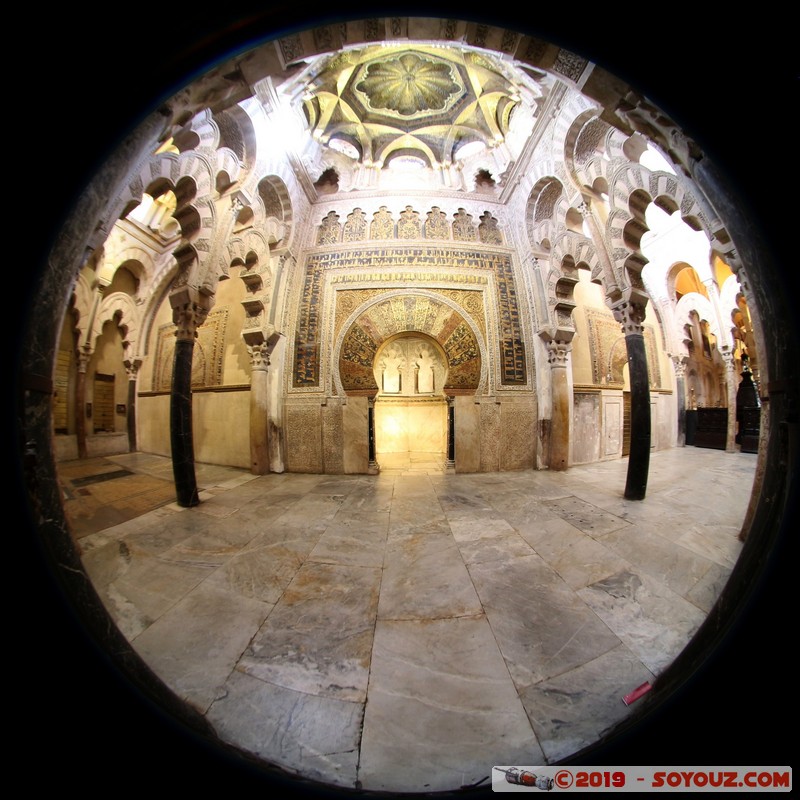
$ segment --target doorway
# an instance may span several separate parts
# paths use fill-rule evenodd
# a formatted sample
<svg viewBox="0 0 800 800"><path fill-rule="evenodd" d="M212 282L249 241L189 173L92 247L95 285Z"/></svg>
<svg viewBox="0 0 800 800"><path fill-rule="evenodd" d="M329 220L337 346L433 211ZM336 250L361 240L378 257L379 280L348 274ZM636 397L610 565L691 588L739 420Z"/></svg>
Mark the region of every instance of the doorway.
<svg viewBox="0 0 800 800"><path fill-rule="evenodd" d="M115 428L114 408L115 388L114 384L115 376L97 373L94 382L94 407L93 416L95 432L113 432Z"/></svg>

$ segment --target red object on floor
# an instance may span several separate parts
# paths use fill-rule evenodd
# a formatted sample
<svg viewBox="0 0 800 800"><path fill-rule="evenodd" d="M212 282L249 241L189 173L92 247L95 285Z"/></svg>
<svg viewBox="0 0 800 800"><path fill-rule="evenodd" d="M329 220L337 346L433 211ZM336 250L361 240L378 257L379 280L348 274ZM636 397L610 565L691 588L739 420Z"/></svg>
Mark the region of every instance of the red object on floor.
<svg viewBox="0 0 800 800"><path fill-rule="evenodd" d="M645 682L628 694L622 698L626 706L628 706L646 693L652 688L650 682Z"/></svg>

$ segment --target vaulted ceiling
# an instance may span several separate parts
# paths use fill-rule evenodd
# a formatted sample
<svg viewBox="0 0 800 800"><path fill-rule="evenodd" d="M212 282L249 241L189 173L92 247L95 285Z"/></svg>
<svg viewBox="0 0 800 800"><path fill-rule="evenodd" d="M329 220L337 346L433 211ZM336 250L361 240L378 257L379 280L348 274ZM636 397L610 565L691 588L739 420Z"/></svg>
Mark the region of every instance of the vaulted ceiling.
<svg viewBox="0 0 800 800"><path fill-rule="evenodd" d="M343 51L310 64L299 78L305 112L313 137L362 163L383 166L400 156L434 167L454 162L465 145L490 149L505 141L513 115L521 104L523 86L528 98L541 96L542 88L531 76L525 76L490 54L458 47L412 44L398 44L390 46L371 46Z"/></svg>

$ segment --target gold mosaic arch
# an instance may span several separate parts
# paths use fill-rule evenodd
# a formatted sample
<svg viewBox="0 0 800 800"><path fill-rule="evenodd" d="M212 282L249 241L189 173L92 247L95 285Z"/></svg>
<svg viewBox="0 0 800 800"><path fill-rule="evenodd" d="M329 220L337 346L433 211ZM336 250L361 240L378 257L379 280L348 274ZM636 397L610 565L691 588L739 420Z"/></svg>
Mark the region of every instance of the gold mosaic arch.
<svg viewBox="0 0 800 800"><path fill-rule="evenodd" d="M381 346L391 338L407 333L419 333L427 335L441 347L447 359L448 375L444 390L447 395L474 394L479 386L482 373L481 348L473 328L462 314L442 300L427 294L405 294L388 297L370 305L350 323L342 339L338 360L338 368L342 389L349 395L374 395L378 390L373 371L374 359Z"/></svg>

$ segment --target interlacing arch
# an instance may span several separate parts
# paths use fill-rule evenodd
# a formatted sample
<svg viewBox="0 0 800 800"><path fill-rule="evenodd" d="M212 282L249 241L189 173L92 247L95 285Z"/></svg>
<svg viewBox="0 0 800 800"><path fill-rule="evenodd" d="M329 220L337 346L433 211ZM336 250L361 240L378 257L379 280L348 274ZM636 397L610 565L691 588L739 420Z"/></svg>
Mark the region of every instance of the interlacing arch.
<svg viewBox="0 0 800 800"><path fill-rule="evenodd" d="M563 184L555 176L544 176L537 181L529 197L526 209L526 219L529 237L535 250L547 251L546 267L542 269L542 274L550 324L560 329L572 327L571 313L574 306L574 287L578 280L577 265L582 264L590 270L594 278L600 273L601 267L594 244L585 235L568 230L567 219L569 213L574 210L570 204Z"/></svg>
<svg viewBox="0 0 800 800"><path fill-rule="evenodd" d="M140 337L140 316L135 300L125 292L115 292L108 296L104 297L93 322L90 341L95 342L101 336L104 325L108 322L113 322L121 332L123 348L127 352L133 353L139 349Z"/></svg>
<svg viewBox="0 0 800 800"><path fill-rule="evenodd" d="M624 266L626 272L625 279L634 281L647 261L641 250L641 238L649 230L645 218L647 208L652 202L669 214L679 211L684 222L695 231L703 230L710 242L714 237L706 216L692 194L676 176L665 172L652 172L642 165L628 163L617 167L608 180L608 197L609 209L606 231L614 262L618 266Z"/></svg>
<svg viewBox="0 0 800 800"><path fill-rule="evenodd" d="M270 242L264 232L251 229L227 242L225 259L229 267L235 264L250 266L255 262L261 267L269 268L270 250Z"/></svg>
<svg viewBox="0 0 800 800"><path fill-rule="evenodd" d="M124 217L140 204L145 193L156 199L168 191L175 193L176 207L173 216L180 228L182 238L173 251L176 260L183 270L193 265L198 276L205 274L205 261L211 250L215 230L216 216L212 198L214 194L214 172L209 159L195 152L180 154L165 152L151 157L131 180L117 205L118 217Z"/></svg>
<svg viewBox="0 0 800 800"><path fill-rule="evenodd" d="M713 334L719 342L729 344L732 340L730 331L721 331L719 327L712 303L708 298L696 292L692 292L680 298L675 307L675 318L678 329L683 329L687 325L692 325L692 312L701 320L709 325L709 332Z"/></svg>
<svg viewBox="0 0 800 800"><path fill-rule="evenodd" d="M287 247L293 232L293 208L289 192L284 179L277 175L272 174L260 179L258 186L258 194L260 202L256 207L255 223L267 231L268 240L273 244L280 243Z"/></svg>
<svg viewBox="0 0 800 800"><path fill-rule="evenodd" d="M549 312L553 316L552 323L559 328L572 327L571 313L576 304L574 298L574 287L579 282L578 269L582 267L590 270L593 275L599 273L602 268L595 248L591 241L584 236L567 231L555 242L550 257L551 268L548 275L546 286Z"/></svg>
<svg viewBox="0 0 800 800"><path fill-rule="evenodd" d="M596 110L592 109L583 112L576 118L570 128L564 143L564 157L570 176L578 190L594 186L598 178L608 179L609 147L608 141L614 130L596 116Z"/></svg>
<svg viewBox="0 0 800 800"><path fill-rule="evenodd" d="M525 216L529 241L534 250L550 250L555 231L559 229L558 224L564 217L568 208L568 204L562 182L555 176L550 175L540 177L534 185L529 195L526 207Z"/></svg>
<svg viewBox="0 0 800 800"><path fill-rule="evenodd" d="M87 328L90 320L90 315L92 304L92 289L85 275L82 271L77 277L75 285L73 288L71 299L71 306L73 313L74 320L73 329L79 333L81 340Z"/></svg>

